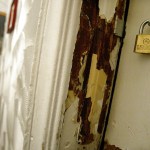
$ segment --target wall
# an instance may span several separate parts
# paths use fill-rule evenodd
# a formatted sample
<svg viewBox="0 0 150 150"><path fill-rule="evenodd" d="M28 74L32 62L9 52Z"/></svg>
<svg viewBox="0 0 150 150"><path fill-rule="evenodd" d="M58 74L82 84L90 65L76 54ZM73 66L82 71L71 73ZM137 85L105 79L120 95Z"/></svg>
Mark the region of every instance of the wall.
<svg viewBox="0 0 150 150"><path fill-rule="evenodd" d="M56 149L58 140L57 136L62 107L62 104L65 99L67 91L73 51L74 47L75 39L78 27L81 2L81 0L62 0L58 1L48 0L34 0L30 1L24 0L19 1L16 25L15 29L12 34L6 34L5 36L3 52L1 56L0 74L1 90L0 117L1 121L0 130L0 148L6 150L19 150L23 149L26 150Z"/></svg>
<svg viewBox="0 0 150 150"><path fill-rule="evenodd" d="M74 49L79 22L79 12L81 5L81 0L63 0L59 1L37 0L20 0L15 30L12 34L6 34L5 37L3 52L0 58L1 63L0 68L0 94L1 98L0 105L0 148L6 150L52 149L53 150L57 148L59 123L61 116L62 104L64 103L67 93L73 51ZM150 72L148 68L149 64L149 56L134 54L133 49L135 40L135 36L138 32L138 28L144 17L148 18L148 0L144 0L140 2L136 0L131 1L131 2L127 24L127 33L122 53L118 76L111 112L107 133L105 138L110 144L118 146L122 149L141 150L149 150L149 124L150 122L148 118L149 110L149 97L150 95L148 90L150 81L148 78ZM105 8L111 7L105 0L101 1L102 9L100 15L106 15L106 18L110 19L112 14ZM113 6L112 13L115 10L116 0L112 2ZM62 146L68 148L67 142L63 142ZM77 142L75 137L72 137L77 147ZM146 11L141 11L142 6ZM114 60L116 63L116 56ZM63 137L66 139L67 135Z"/></svg>
<svg viewBox="0 0 150 150"><path fill-rule="evenodd" d="M10 34L6 34L7 26L6 24L5 33L2 54L0 57L0 95L1 99L0 104L0 147L1 150L19 150L23 149L24 138L26 137L26 123L28 119L28 109L30 105L29 102L29 94L32 87L30 84L32 68L34 63L35 43L36 36L38 25L41 1L40 0L32 1L19 0L17 16L15 30ZM11 1L7 2L10 8ZM9 10L8 8L7 13L7 20L8 18Z"/></svg>
<svg viewBox="0 0 150 150"><path fill-rule="evenodd" d="M137 54L133 52L134 48L136 34L138 34L140 24L145 20L149 18L149 9L150 1L148 0L138 1L140 0L131 0L130 3L129 12L127 22L126 35L124 41L124 46L123 46L118 75L113 100L112 106L109 119L109 123L107 129L105 140L107 140L110 144L115 145L119 147L124 150L150 150L150 141L149 143L150 135L150 119L149 115L150 111L150 91L149 93L150 85L150 55ZM150 33L150 29L148 26L144 33Z"/></svg>
<svg viewBox="0 0 150 150"><path fill-rule="evenodd" d="M1 0L0 3L0 11L3 12L8 12L9 7L10 3L9 5L10 1L11 0L4 1L6 0Z"/></svg>

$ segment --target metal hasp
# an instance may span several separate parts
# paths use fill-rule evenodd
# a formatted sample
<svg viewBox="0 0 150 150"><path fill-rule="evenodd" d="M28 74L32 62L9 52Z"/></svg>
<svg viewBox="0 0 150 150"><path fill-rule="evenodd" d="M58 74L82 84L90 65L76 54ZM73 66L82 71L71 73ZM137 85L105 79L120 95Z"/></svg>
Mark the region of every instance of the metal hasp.
<svg viewBox="0 0 150 150"><path fill-rule="evenodd" d="M138 53L149 54L150 52L150 34L143 34L143 32L145 25L149 25L150 27L150 20L145 20L141 25L139 30L139 34L137 36L136 34L136 39L134 52Z"/></svg>

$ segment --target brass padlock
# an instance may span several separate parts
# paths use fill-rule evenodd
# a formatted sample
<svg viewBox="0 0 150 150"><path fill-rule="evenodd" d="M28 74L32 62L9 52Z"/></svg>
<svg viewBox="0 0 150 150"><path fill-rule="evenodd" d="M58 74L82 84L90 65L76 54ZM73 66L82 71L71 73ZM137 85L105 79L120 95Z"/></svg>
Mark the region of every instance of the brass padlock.
<svg viewBox="0 0 150 150"><path fill-rule="evenodd" d="M143 53L147 54L150 53L150 33L149 35L147 34L143 34L143 31L146 24L148 24L150 27L150 21L148 20L147 20L143 22L140 27L139 31L139 35L136 36L136 41L135 45L134 52L139 53Z"/></svg>

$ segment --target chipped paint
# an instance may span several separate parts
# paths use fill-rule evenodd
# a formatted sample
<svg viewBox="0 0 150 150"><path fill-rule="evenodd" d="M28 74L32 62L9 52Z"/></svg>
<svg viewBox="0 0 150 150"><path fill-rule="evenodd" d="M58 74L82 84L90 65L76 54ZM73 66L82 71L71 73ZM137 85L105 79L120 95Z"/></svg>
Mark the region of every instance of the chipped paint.
<svg viewBox="0 0 150 150"><path fill-rule="evenodd" d="M118 57L118 53L120 48L120 37L114 34L116 19L117 17L123 19L124 5L121 4L127 2L125 1L119 0L116 4L114 11L110 20L108 20L104 15L99 17L99 11L98 4L98 0L83 0L80 18L80 25L75 46L71 72L69 88L68 92L68 96L65 103L65 114L64 125L66 120L70 121L69 120L69 116L68 112L70 112L73 105L78 103L78 110L75 115L72 120L74 120L74 123L77 128L74 134L76 137L79 145L84 145L89 148L88 145L93 143L93 146L97 149L100 139L102 136L109 103L116 65Z"/></svg>
<svg viewBox="0 0 150 150"><path fill-rule="evenodd" d="M124 11L125 1L123 0L119 0L118 2L118 6L116 8L116 15L117 15L119 19L123 19L122 18L124 15Z"/></svg>
<svg viewBox="0 0 150 150"><path fill-rule="evenodd" d="M91 98L84 98L83 103L82 110L80 116L82 120L80 129L79 133L78 142L80 144L87 144L92 143L90 142L94 140L94 139L93 135L90 130L91 130L91 124L88 118L89 114L90 114L91 110L92 103Z"/></svg>

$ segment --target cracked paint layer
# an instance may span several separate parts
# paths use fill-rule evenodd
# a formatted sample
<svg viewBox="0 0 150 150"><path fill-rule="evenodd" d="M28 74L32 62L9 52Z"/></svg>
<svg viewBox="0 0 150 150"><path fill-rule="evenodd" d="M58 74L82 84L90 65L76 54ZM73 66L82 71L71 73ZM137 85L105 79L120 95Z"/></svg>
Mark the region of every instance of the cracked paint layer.
<svg viewBox="0 0 150 150"><path fill-rule="evenodd" d="M124 8L125 0L119 0L115 9L115 12L111 20L107 21L107 19L103 16L99 16L99 0L83 0L81 11L80 20L80 25L75 46L73 58L69 88L68 95L65 106L66 112L76 99L78 102L78 109L76 121L80 124L80 128L77 136L78 140L78 144L84 145L92 143L95 140L99 140L102 133L103 133L103 129L105 125L105 121L108 108L112 85L114 76L115 68L111 64L111 56L114 51L117 59L119 47L120 47L120 37L114 34L116 18L123 19L124 12ZM114 49L118 49L117 51ZM116 61L115 64L116 67Z"/></svg>

